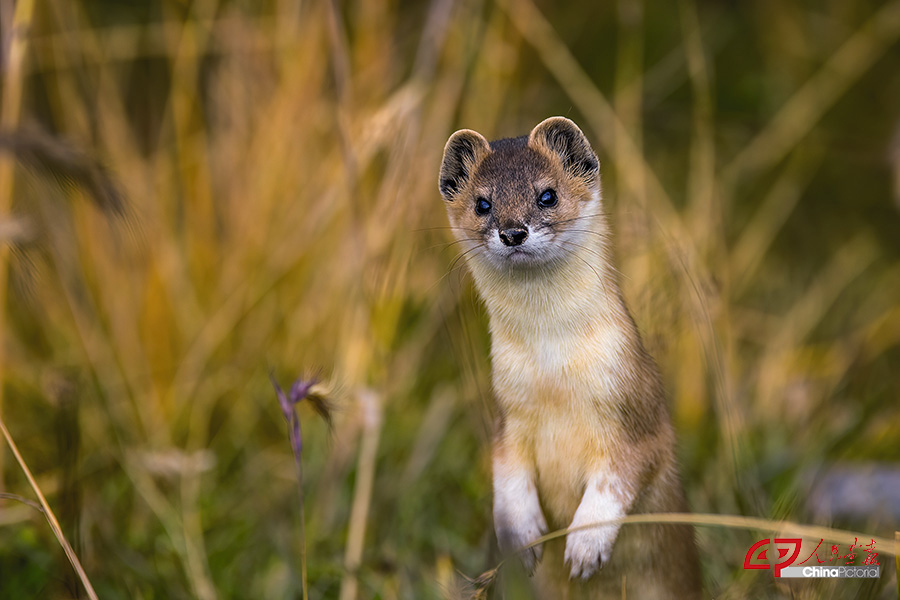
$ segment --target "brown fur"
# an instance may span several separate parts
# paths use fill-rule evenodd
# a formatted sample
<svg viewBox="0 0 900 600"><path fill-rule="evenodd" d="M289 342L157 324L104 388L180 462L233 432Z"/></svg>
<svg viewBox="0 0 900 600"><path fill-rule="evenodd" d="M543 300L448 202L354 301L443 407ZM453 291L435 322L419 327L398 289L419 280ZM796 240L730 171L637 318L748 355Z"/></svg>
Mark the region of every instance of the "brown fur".
<svg viewBox="0 0 900 600"><path fill-rule="evenodd" d="M454 134L446 145L439 183L454 231L466 250L468 263L489 313L492 338L493 383L500 416L493 452L495 487L495 524L502 549L515 549L549 530L563 529L595 515L687 511L674 453L675 438L657 368L645 349L620 292L611 260L609 227L601 207L598 159L577 125L559 116L540 123L528 136L489 143L478 133L465 129ZM699 596L700 578L692 527L681 525L629 525L621 528L601 527L547 543L535 583L541 597L557 599L620 597L624 578L628 598L694 598ZM520 246L501 243L501 230L525 229L529 236ZM556 206L539 206L538 200L546 190L555 191ZM540 548L521 554L528 567L541 558ZM479 198L490 202L490 211L482 216L474 210ZM577 576L573 580L563 557L569 553Z"/></svg>

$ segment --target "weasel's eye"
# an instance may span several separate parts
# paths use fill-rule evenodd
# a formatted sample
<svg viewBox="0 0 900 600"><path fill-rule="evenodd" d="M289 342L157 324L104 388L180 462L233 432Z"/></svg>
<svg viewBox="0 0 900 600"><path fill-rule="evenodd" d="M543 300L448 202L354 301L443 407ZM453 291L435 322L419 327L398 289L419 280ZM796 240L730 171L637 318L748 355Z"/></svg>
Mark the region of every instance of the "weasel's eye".
<svg viewBox="0 0 900 600"><path fill-rule="evenodd" d="M484 198L477 198L475 205L475 212L479 215L486 215L491 210L492 206L488 200Z"/></svg>
<svg viewBox="0 0 900 600"><path fill-rule="evenodd" d="M551 189L546 189L539 197L538 202L539 206L545 208L549 208L554 206L557 204L558 200L555 190Z"/></svg>

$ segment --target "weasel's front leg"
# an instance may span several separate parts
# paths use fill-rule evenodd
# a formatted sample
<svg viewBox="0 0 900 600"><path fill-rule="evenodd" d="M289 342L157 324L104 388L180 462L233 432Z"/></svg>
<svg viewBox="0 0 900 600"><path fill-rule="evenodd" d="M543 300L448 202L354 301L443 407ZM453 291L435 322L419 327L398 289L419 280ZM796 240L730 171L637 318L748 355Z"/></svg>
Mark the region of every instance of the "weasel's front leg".
<svg viewBox="0 0 900 600"><path fill-rule="evenodd" d="M518 550L547 533L547 524L541 509L534 480L533 469L514 449L498 436L493 451L494 523L500 549L505 554ZM533 571L542 554L542 546L536 546L519 553L524 565L529 572Z"/></svg>
<svg viewBox="0 0 900 600"><path fill-rule="evenodd" d="M631 488L612 471L600 471L589 478L581 503L576 511L570 527L573 528L622 518L627 514L634 500L635 495ZM592 527L569 533L566 540L565 561L571 568L569 577L587 579L610 560L611 554L621 523Z"/></svg>

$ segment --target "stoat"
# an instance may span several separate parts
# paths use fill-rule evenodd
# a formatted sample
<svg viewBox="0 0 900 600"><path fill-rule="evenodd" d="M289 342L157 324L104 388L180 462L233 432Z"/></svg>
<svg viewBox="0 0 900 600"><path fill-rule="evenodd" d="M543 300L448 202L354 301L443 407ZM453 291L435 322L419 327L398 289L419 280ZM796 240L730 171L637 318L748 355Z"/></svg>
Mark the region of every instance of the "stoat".
<svg viewBox="0 0 900 600"><path fill-rule="evenodd" d="M490 142L472 129L454 132L445 146L439 181L453 231L462 245L478 291L488 310L491 336L492 382L499 415L492 452L495 530L501 550L511 553L550 531L614 520L635 513L688 511L675 458L675 438L658 369L644 347L623 298L612 262L610 227L602 207L599 160L582 131L569 119L554 116L538 124L527 136ZM580 530L520 553L526 568L535 570L539 596L551 599L621 597L623 584L629 598L697 598L700 592L700 574L692 527L685 525L637 524L624 527L617 523Z"/></svg>

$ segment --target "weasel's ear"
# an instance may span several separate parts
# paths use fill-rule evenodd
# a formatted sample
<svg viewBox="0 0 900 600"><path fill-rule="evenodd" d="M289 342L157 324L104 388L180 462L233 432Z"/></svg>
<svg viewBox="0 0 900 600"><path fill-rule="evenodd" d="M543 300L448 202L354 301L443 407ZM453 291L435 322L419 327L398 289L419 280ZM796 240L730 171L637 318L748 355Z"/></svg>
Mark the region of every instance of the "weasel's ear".
<svg viewBox="0 0 900 600"><path fill-rule="evenodd" d="M529 135L528 144L533 148L542 150L558 157L566 171L573 176L581 178L591 183L597 180L599 173L599 161L588 140L575 123L565 117L551 117L538 124Z"/></svg>
<svg viewBox="0 0 900 600"><path fill-rule="evenodd" d="M439 185L440 191L445 200L452 201L459 193L471 177L476 166L490 151L490 146L486 139L475 131L465 129L456 132L451 136L445 146L439 179Z"/></svg>

